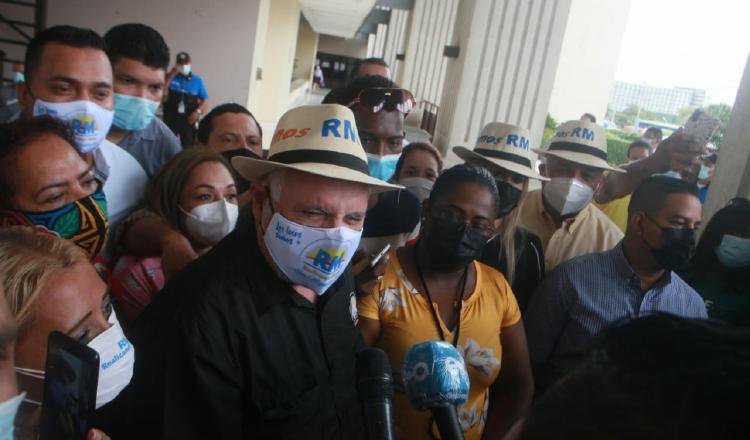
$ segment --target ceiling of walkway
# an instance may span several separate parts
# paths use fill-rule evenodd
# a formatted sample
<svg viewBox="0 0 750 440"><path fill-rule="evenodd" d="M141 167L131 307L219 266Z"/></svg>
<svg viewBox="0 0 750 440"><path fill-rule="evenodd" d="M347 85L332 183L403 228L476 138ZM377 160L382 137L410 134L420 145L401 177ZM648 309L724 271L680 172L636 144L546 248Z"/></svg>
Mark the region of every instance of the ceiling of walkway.
<svg viewBox="0 0 750 440"><path fill-rule="evenodd" d="M377 0L300 0L299 3L303 14L312 27L317 33L331 35L346 38L353 38L365 19L376 4Z"/></svg>

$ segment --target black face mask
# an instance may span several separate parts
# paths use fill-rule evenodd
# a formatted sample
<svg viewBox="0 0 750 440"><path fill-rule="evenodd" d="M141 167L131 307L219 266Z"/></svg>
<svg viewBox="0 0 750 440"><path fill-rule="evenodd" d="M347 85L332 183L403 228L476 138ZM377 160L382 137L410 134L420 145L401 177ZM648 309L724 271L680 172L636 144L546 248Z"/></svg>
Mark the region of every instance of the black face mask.
<svg viewBox="0 0 750 440"><path fill-rule="evenodd" d="M661 231L662 243L660 247L656 248L651 247L644 239L644 241L649 248L653 257L661 267L667 270L679 270L686 267L695 250L695 230L691 229L679 228L660 227ZM648 216L645 217L658 226L661 226Z"/></svg>
<svg viewBox="0 0 750 440"><path fill-rule="evenodd" d="M499 192L498 214L498 218L505 217L517 207L522 191L509 183L500 180L496 180L496 184Z"/></svg>
<svg viewBox="0 0 750 440"><path fill-rule="evenodd" d="M448 271L457 270L465 267L474 260L480 257L483 249L490 237L484 234L476 228L465 223L459 223L447 220L431 218L424 239L430 254L430 264L433 269L439 271Z"/></svg>

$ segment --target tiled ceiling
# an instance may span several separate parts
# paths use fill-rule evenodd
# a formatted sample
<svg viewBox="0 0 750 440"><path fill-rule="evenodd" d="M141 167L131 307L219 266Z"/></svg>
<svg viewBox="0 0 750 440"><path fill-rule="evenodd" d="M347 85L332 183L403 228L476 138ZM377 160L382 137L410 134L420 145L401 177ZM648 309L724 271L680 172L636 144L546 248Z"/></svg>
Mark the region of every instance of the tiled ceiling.
<svg viewBox="0 0 750 440"><path fill-rule="evenodd" d="M312 27L317 33L331 35L346 38L353 38L377 0L300 0L301 9L305 17Z"/></svg>

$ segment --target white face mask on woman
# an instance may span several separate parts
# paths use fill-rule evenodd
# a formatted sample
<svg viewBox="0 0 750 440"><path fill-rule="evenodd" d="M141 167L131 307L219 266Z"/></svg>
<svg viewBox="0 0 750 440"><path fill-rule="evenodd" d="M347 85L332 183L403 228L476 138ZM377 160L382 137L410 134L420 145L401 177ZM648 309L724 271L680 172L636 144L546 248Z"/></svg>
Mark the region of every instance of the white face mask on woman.
<svg viewBox="0 0 750 440"><path fill-rule="evenodd" d="M418 177L409 177L400 179L398 183L404 186L404 187L418 198L420 202L422 202L429 197L434 184L434 182L426 178Z"/></svg>
<svg viewBox="0 0 750 440"><path fill-rule="evenodd" d="M542 192L544 199L560 216L564 216L577 213L584 209L593 200L594 191L591 187L576 179L570 178L554 178L545 183Z"/></svg>
<svg viewBox="0 0 750 440"><path fill-rule="evenodd" d="M133 374L135 351L131 343L125 336L114 311L112 311L108 320L111 326L88 343L87 345L98 353L100 361L96 403L96 410L110 402L129 384ZM36 379L45 380L45 371L20 367L16 367L16 373ZM42 403L27 398L23 401L38 405Z"/></svg>
<svg viewBox="0 0 750 440"><path fill-rule="evenodd" d="M181 208L182 212L186 215L185 226L189 234L204 244L212 246L220 241L234 229L238 218L239 210L238 206L223 199L214 202L197 206L188 212Z"/></svg>

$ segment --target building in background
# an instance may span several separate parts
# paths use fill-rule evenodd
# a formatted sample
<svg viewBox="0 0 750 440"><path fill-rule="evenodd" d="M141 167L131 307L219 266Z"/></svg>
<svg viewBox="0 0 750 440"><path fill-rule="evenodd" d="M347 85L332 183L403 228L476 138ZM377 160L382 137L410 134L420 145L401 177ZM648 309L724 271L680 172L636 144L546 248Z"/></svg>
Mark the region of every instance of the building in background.
<svg viewBox="0 0 750 440"><path fill-rule="evenodd" d="M679 111L687 107L696 108L702 107L706 99L706 91L701 89L683 88L665 88L619 81L615 81L609 100L609 109L620 112L631 106L635 105L641 109L656 113L667 115L677 115Z"/></svg>

